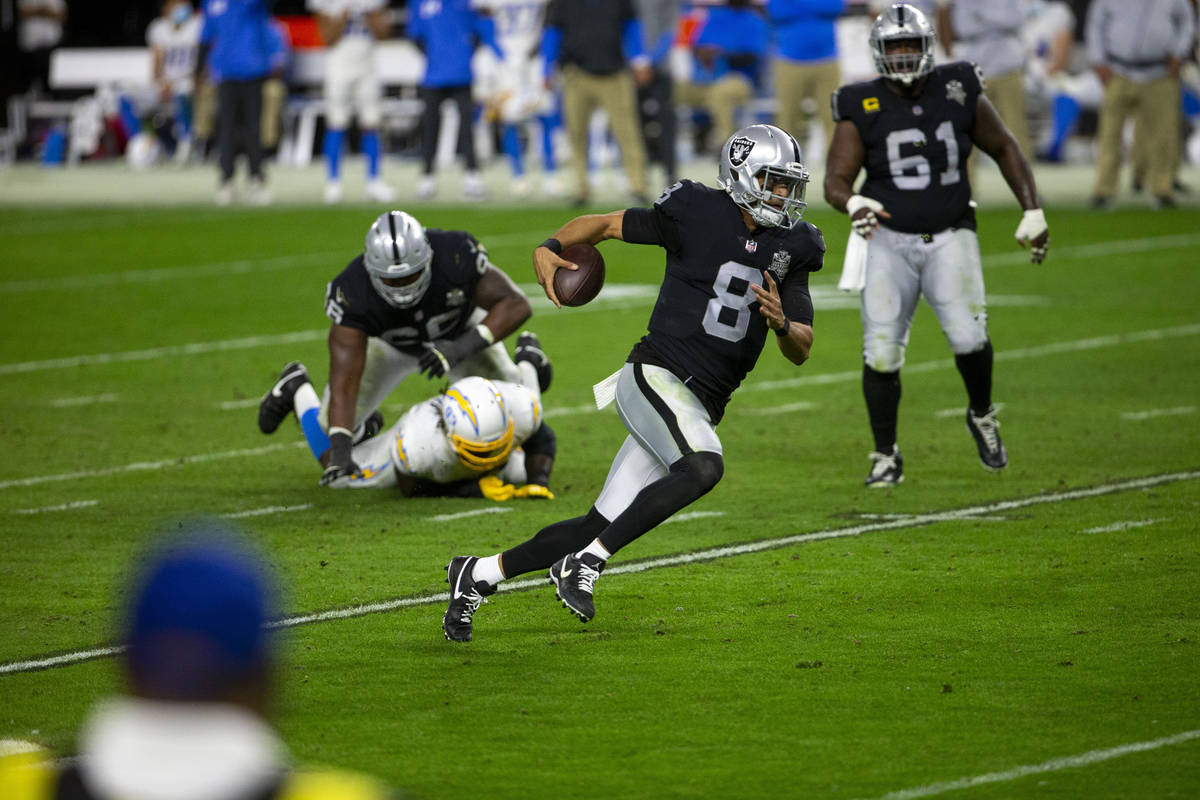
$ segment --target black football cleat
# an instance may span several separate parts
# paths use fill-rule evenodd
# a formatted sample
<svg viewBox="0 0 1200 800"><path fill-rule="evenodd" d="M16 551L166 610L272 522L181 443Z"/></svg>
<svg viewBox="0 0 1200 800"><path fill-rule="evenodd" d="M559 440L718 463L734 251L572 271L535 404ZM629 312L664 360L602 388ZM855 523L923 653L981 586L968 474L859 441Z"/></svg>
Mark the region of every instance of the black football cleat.
<svg viewBox="0 0 1200 800"><path fill-rule="evenodd" d="M586 553L581 556L574 554L568 554L550 567L549 578L556 587L556 594L563 606L585 623L594 617L595 611L593 594L594 584L605 565L605 561Z"/></svg>
<svg viewBox="0 0 1200 800"><path fill-rule="evenodd" d="M553 370L551 362L541 347L540 342L536 334L525 330L518 336L514 353L514 361L519 362L526 361L533 365L537 374L540 390L543 392L547 391L551 383L553 375Z"/></svg>
<svg viewBox="0 0 1200 800"><path fill-rule="evenodd" d="M468 642L472 640L473 616L481 604L487 602L486 597L496 593L496 587L481 581L475 581L470 574L479 558L472 556L456 556L447 566L447 582L451 588L451 598L443 619L443 629L446 640Z"/></svg>
<svg viewBox="0 0 1200 800"><path fill-rule="evenodd" d="M876 451L869 454L869 458L874 462L865 482L867 488L884 488L896 485L903 482L903 459L897 446L893 444L891 453Z"/></svg>
<svg viewBox="0 0 1200 800"><path fill-rule="evenodd" d="M976 442L981 463L986 469L994 471L1002 469L1007 465L1007 452L998 432L1000 424L996 418L996 410L992 405L984 415L978 416L969 408L967 412L966 423L968 428Z"/></svg>
<svg viewBox="0 0 1200 800"><path fill-rule="evenodd" d="M301 362L290 362L284 368L278 381L261 401L258 416L258 426L263 434L272 434L293 410L293 402L296 391L304 384L310 382L306 369Z"/></svg>

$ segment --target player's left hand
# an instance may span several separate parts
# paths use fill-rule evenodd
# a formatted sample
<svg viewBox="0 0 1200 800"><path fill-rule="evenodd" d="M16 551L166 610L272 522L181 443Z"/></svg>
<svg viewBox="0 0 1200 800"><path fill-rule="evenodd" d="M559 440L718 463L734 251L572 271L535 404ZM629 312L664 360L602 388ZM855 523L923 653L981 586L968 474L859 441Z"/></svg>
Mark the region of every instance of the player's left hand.
<svg viewBox="0 0 1200 800"><path fill-rule="evenodd" d="M428 379L436 379L444 376L455 366L486 347L488 343L479 332L477 328L472 328L454 340L438 340L426 344L426 348L419 358L419 369Z"/></svg>
<svg viewBox="0 0 1200 800"><path fill-rule="evenodd" d="M786 321L777 285L769 271L764 271L764 286L754 284L750 285L757 297L759 305L759 313L764 317L769 328L774 331L784 328Z"/></svg>
<svg viewBox="0 0 1200 800"><path fill-rule="evenodd" d="M1048 228L1043 210L1039 208L1026 210L1015 233L1015 237L1022 248L1030 247L1032 263L1042 263L1047 254L1049 239Z"/></svg>
<svg viewBox="0 0 1200 800"><path fill-rule="evenodd" d="M504 483L502 479L494 475L489 475L482 478L478 481L478 487L484 498L496 502L505 502L513 498L516 491L515 487L511 484Z"/></svg>

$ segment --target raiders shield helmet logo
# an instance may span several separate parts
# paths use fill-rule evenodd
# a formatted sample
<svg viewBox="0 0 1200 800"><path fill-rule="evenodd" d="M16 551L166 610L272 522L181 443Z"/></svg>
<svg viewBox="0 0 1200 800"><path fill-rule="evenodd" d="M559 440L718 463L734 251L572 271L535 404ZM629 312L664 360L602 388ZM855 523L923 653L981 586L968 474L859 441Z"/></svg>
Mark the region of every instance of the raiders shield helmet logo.
<svg viewBox="0 0 1200 800"><path fill-rule="evenodd" d="M746 160L755 145L754 141L746 137L740 136L735 138L730 142L729 159L731 164L736 167L741 166Z"/></svg>

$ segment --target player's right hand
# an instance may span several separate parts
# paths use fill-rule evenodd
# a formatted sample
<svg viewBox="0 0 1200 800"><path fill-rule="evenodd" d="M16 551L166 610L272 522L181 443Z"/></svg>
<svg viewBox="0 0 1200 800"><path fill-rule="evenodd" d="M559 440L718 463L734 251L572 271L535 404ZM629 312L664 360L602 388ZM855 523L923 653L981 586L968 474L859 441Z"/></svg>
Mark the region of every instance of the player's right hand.
<svg viewBox="0 0 1200 800"><path fill-rule="evenodd" d="M554 274L560 268L568 269L573 271L578 269L577 265L563 259L548 248L540 245L534 250L533 260L538 283L542 286L547 296L559 309L563 306L557 297L554 288Z"/></svg>
<svg viewBox="0 0 1200 800"><path fill-rule="evenodd" d="M846 207L851 219L852 231L866 239L870 239L874 230L880 226L879 217L890 218L890 214L879 201L856 194L847 199Z"/></svg>
<svg viewBox="0 0 1200 800"><path fill-rule="evenodd" d="M512 499L516 490L512 484L507 484L497 476L493 475L489 475L482 478L478 481L479 488L484 498L496 502L504 502Z"/></svg>
<svg viewBox="0 0 1200 800"><path fill-rule="evenodd" d="M527 484L516 489L513 495L514 499L529 499L552 500L556 497L549 488L538 484Z"/></svg>

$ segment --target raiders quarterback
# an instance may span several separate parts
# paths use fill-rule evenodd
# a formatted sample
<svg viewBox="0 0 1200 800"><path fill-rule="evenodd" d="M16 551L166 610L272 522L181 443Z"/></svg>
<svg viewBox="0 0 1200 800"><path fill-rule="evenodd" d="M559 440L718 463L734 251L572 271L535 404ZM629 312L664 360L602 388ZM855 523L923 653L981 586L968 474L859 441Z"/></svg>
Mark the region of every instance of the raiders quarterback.
<svg viewBox="0 0 1200 800"><path fill-rule="evenodd" d="M475 611L503 580L546 567L564 606L586 623L594 614L593 585L610 556L713 488L723 475L722 445L715 429L733 392L755 365L770 331L784 356L799 366L808 358L813 339L808 273L822 267L825 246L819 230L801 219L807 176L795 138L773 125L753 125L737 131L721 148L718 190L686 180L669 187L650 208L635 208L572 219L533 252L538 281L557 306L552 277L557 269L576 269L558 255L569 244L610 239L662 247L666 252L666 274L644 338L636 344L620 371L596 387L597 398L610 391L628 435L613 461L601 494L587 514L548 526L524 543L491 557L456 556L446 568L452 596L442 624L448 640L470 641Z"/></svg>
<svg viewBox="0 0 1200 800"><path fill-rule="evenodd" d="M372 418L385 397L412 373L419 371L431 379L447 376L451 381L471 374L520 383L520 373L501 342L531 316L530 302L509 277L490 262L486 250L469 232L426 229L410 214L391 210L379 216L368 230L364 251L327 285L325 311L332 322L328 339L330 359L329 382L322 399L319 423L329 440L322 486L345 480L357 470L351 454L353 442L364 440L368 423L377 431L382 423ZM287 394L297 371L289 364L259 407L258 425L263 434L273 433L293 408Z"/></svg>
<svg viewBox="0 0 1200 800"><path fill-rule="evenodd" d="M543 420L541 385L548 382L549 366L535 334L524 331L519 337L515 355L521 383L470 376L454 382L436 396L411 407L384 435L372 426L350 452L354 470L327 483L334 488L399 488L405 496L483 497L495 501L514 499L554 499L548 487L556 451L556 436ZM302 363L289 363L278 397L292 406L313 456L320 462L330 443L318 420L321 403Z"/></svg>
<svg viewBox="0 0 1200 800"><path fill-rule="evenodd" d="M903 481L903 463L896 441L901 369L918 298L923 294L935 312L953 352L969 398L965 422L975 441L984 467L998 471L1006 465L1007 456L991 400L993 352L988 334L985 294L973 203L965 163L973 144L993 157L1025 213L1014 235L1023 247L1030 244L1033 262L1040 263L1046 255L1049 236L1030 165L983 90L983 79L975 66L964 62L933 66L934 33L924 14L909 4L893 4L873 22L869 42L880 78L839 88L832 97L835 126L824 184L825 198L835 208L850 214L853 232L868 240L864 274L860 280L864 349L863 390L875 443L867 487L887 487ZM867 175L857 194L852 186L863 168Z"/></svg>

